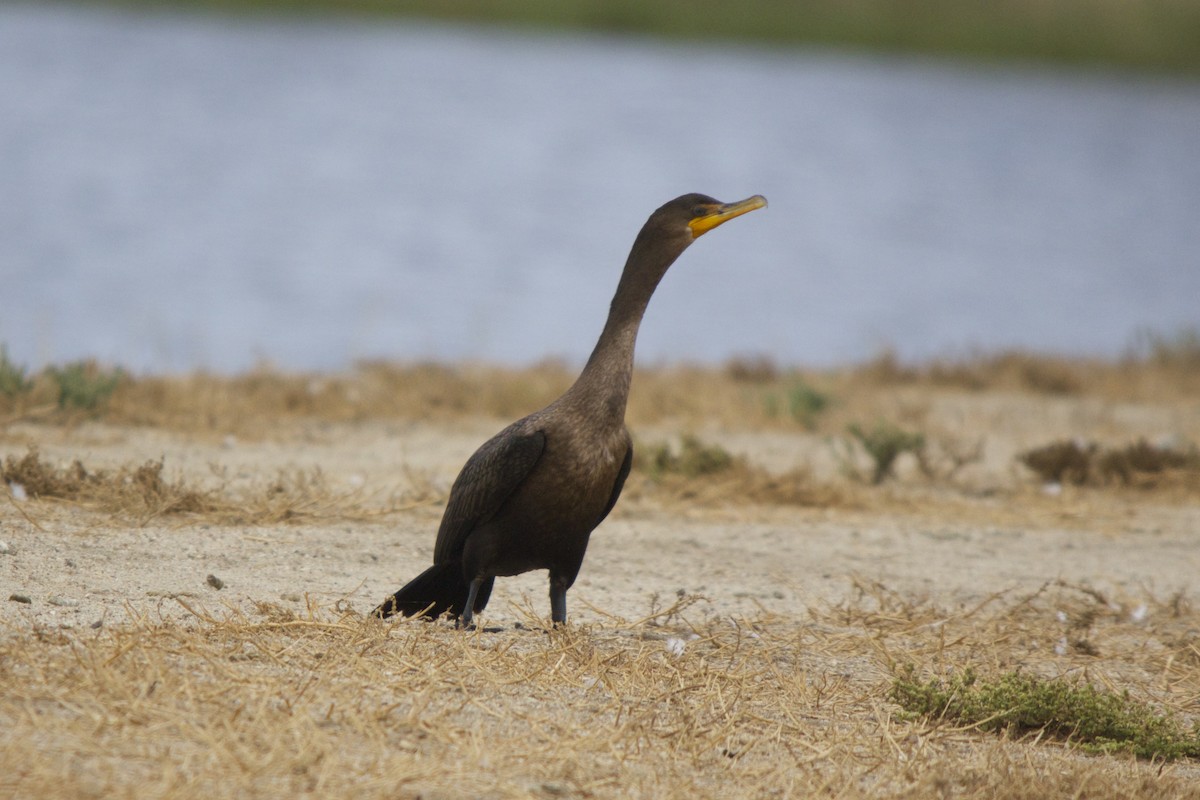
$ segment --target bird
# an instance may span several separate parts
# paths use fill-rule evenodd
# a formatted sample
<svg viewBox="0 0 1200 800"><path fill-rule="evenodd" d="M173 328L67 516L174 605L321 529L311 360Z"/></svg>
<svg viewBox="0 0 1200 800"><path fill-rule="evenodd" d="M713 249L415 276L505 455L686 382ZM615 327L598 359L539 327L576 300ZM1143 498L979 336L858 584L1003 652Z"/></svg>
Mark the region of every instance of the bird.
<svg viewBox="0 0 1200 800"><path fill-rule="evenodd" d="M606 518L618 500L634 459L632 441L624 420L632 376L636 336L651 296L670 266L697 237L734 218L767 205L761 194L728 204L699 193L689 193L665 203L650 215L635 239L621 275L602 333L576 381L557 399L544 408L515 421L488 440L466 461L451 488L435 542L432 565L389 597L372 612L382 618L397 614L437 618L448 612L466 629L487 604L496 578L548 569L552 625L564 625L567 617L566 594L577 578L592 531Z"/></svg>

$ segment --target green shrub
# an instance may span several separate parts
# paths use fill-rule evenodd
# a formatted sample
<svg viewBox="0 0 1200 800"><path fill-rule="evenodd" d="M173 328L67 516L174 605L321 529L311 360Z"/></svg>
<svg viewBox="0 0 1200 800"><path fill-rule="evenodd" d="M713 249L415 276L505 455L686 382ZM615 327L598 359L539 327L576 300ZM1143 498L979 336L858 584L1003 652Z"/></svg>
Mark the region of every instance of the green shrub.
<svg viewBox="0 0 1200 800"><path fill-rule="evenodd" d="M910 452L919 457L924 449L925 441L923 434L905 431L891 423L879 419L871 431L866 431L857 424L850 424L847 429L851 436L859 442L874 462L874 467L871 482L878 485L893 474L895 461L902 453Z"/></svg>
<svg viewBox="0 0 1200 800"><path fill-rule="evenodd" d="M722 472L730 468L734 462L734 457L727 451L718 445L708 445L691 435L684 435L677 453L666 443L651 447L647 455L647 468L650 475L656 478L666 474L680 474L686 477L694 477Z"/></svg>
<svg viewBox="0 0 1200 800"><path fill-rule="evenodd" d="M16 364L9 359L6 347L0 344L0 395L12 397L28 392L32 386L31 382L26 379L24 367Z"/></svg>
<svg viewBox="0 0 1200 800"><path fill-rule="evenodd" d="M789 411L792 418L809 430L813 430L816 426L817 418L830 405L830 397L805 383L801 382L793 386L788 395L789 405Z"/></svg>
<svg viewBox="0 0 1200 800"><path fill-rule="evenodd" d="M60 367L51 367L47 369L47 374L58 387L58 406L63 409L77 409L91 411L101 409L108 401L114 391L125 378L125 373L119 369L106 370L92 361L75 361Z"/></svg>
<svg viewBox="0 0 1200 800"><path fill-rule="evenodd" d="M803 381L798 381L787 392L785 400L788 414L795 421L810 431L815 429L819 415L829 407L831 400L829 395L816 389ZM773 392L766 395L764 400L766 415L773 418L780 416L783 404L779 395Z"/></svg>

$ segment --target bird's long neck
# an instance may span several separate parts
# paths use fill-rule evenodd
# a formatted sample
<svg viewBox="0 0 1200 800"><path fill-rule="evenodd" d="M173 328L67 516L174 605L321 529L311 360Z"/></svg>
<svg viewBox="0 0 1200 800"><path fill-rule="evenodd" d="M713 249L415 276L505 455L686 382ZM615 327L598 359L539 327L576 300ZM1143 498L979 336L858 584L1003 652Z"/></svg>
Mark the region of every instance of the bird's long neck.
<svg viewBox="0 0 1200 800"><path fill-rule="evenodd" d="M590 418L616 425L623 423L633 370L636 337L650 298L667 269L683 250L662 247L644 228L632 248L613 299L603 331L581 374L567 395L575 405L581 408Z"/></svg>

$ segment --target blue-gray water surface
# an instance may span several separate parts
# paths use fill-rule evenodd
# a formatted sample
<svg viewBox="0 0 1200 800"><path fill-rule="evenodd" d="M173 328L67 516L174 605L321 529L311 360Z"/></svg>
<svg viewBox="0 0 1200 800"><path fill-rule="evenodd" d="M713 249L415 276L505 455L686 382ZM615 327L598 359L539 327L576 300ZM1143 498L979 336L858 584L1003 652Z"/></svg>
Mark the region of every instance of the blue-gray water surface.
<svg viewBox="0 0 1200 800"><path fill-rule="evenodd" d="M743 353L814 367L865 359L887 346L909 359L1013 348L1072 354L1119 355L1140 328L1167 331L1200 323L1200 83L1187 80L699 45L576 36L542 36L411 24L214 18L0 4L0 338L12 359L29 367L90 356L140 371L243 370L264 359L288 369L337 369L364 358L529 362L550 356L582 361L594 342L633 236L651 210L678 194L695 190L730 200L761 192L771 205L702 238L673 267L652 303L638 343L641 362L714 362Z"/></svg>

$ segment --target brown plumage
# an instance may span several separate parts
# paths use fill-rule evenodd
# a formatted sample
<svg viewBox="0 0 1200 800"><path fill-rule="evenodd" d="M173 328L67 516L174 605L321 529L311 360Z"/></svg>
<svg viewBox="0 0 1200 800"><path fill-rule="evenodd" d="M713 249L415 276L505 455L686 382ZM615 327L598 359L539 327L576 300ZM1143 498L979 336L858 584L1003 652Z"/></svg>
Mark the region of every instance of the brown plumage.
<svg viewBox="0 0 1200 800"><path fill-rule="evenodd" d="M515 422L484 443L466 463L452 487L435 545L434 565L388 598L373 612L379 616L424 614L433 618L448 611L467 626L488 601L495 577L548 569L553 623L566 621L566 593L578 574L592 530L604 519L616 503L632 464L632 444L624 419L632 372L636 335L650 297L668 268L695 238L727 220L766 205L761 195L727 205L701 194L687 194L662 206L651 215L637 236L626 263L603 331L578 380L559 398L545 408Z"/></svg>

